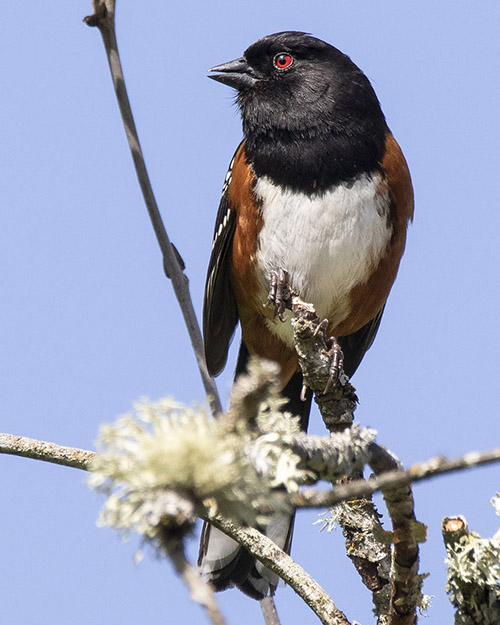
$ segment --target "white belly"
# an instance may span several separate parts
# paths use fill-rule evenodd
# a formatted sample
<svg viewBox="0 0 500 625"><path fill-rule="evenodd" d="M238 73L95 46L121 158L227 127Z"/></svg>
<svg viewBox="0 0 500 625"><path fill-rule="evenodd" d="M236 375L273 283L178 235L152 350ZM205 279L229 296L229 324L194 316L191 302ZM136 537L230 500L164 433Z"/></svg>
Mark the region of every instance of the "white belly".
<svg viewBox="0 0 500 625"><path fill-rule="evenodd" d="M380 194L382 179L379 173L371 175L363 174L353 182L339 186L323 195L314 197L281 189L265 177L257 181L254 192L261 203L264 225L259 235L256 259L261 275L262 299L266 301L269 284L269 274L281 268L288 272L292 288L306 301L313 304L320 318L328 318L335 326L349 315L348 295L354 286L365 281L382 256L393 232L387 222L390 200L388 194ZM293 342L290 324L269 320L269 328L289 344Z"/></svg>

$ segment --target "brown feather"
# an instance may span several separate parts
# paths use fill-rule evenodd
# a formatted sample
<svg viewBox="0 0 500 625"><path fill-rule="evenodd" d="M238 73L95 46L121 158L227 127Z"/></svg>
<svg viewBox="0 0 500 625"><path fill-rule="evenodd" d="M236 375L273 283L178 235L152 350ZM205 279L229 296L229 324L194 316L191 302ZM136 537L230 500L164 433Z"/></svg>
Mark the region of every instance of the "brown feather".
<svg viewBox="0 0 500 625"><path fill-rule="evenodd" d="M266 319L273 317L273 310L258 297L259 290L256 268L256 257L258 236L263 224L262 217L253 192L254 174L245 157L244 150L240 149L235 158L231 183L229 187L229 202L237 212L237 221L233 242L231 276L231 281L237 304L242 332L242 339L251 355L256 355L273 360L280 365L283 387L298 369L298 360L294 349L289 348L274 334L267 328Z"/></svg>
<svg viewBox="0 0 500 625"><path fill-rule="evenodd" d="M366 281L356 286L352 291L350 297L351 314L337 327L329 328L330 334L337 337L348 335L357 331L371 321L382 311L397 274L401 258L405 249L407 227L413 216L414 205L412 184L407 164L402 152L392 134L387 133L385 155L382 161L382 170L384 174L381 191L388 191L391 199L392 209L388 217L392 220L393 230L391 239L387 247L385 254L373 268Z"/></svg>

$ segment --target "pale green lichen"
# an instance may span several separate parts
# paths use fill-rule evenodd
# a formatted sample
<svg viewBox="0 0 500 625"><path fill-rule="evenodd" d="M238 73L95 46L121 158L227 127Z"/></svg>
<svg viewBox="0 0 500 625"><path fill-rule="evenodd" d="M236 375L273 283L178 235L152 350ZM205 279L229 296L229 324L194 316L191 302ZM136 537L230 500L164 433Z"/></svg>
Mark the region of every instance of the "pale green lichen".
<svg viewBox="0 0 500 625"><path fill-rule="evenodd" d="M481 538L476 532L469 531L454 543L447 546L447 552L448 578L446 588L452 603L457 609L455 617L455 625L473 625L477 623L484 625L498 625L500 621L500 530L490 539ZM499 494L491 500L495 508L500 515Z"/></svg>
<svg viewBox="0 0 500 625"><path fill-rule="evenodd" d="M147 540L158 542L160 528L167 524L194 519L196 506L204 506L210 515L220 514L238 523L250 525L268 520L262 513L263 503L269 513L290 511L290 506L282 491L295 492L308 474L298 466L301 459L290 450L293 437L300 429L297 419L281 411L283 404L273 381L259 405L253 422L230 413L217 419L211 418L203 407L189 407L168 399L152 402L145 400L136 403L130 413L118 419L113 425L102 425L97 443L98 454L91 467L90 486L108 497L98 519L99 524L113 527L127 536L136 531ZM182 500L192 502L191 510L183 508Z"/></svg>

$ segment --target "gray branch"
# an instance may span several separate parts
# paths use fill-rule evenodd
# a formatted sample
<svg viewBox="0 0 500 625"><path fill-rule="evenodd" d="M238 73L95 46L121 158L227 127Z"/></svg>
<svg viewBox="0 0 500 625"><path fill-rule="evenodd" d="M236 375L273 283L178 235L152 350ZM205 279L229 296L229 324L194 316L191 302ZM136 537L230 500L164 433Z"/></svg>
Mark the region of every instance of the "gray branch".
<svg viewBox="0 0 500 625"><path fill-rule="evenodd" d="M181 258L175 247L170 241L159 210L146 167L127 91L119 54L115 28L115 0L93 0L94 13L83 20L87 25L97 27L102 37L112 78L114 88L137 176L150 219L163 257L163 265L166 276L171 279L175 294L183 315L206 393L214 413L222 412L221 404L215 382L208 372L205 362L203 340L190 295L188 279L183 272L184 266Z"/></svg>
<svg viewBox="0 0 500 625"><path fill-rule="evenodd" d="M80 449L71 447L65 447L52 443L21 436L17 436L0 432L0 453L24 457L84 470L88 470L91 462L96 456L95 452Z"/></svg>
<svg viewBox="0 0 500 625"><path fill-rule="evenodd" d="M470 452L460 457L448 460L441 457L435 457L421 463L413 465L407 470L395 470L385 472L377 476L371 477L367 480L358 480L345 484L335 485L333 489L328 491L305 490L298 494L292 495L292 503L297 508L324 508L331 507L342 501L352 498L366 496L384 489L427 480L437 477L478 467L500 462L500 447L486 452ZM378 445L374 444L371 448L374 454L380 453ZM372 465L369 459L368 464Z"/></svg>
<svg viewBox="0 0 500 625"><path fill-rule="evenodd" d="M392 541L393 547L391 573L391 581L392 589L390 606L389 621L390 625L414 625L417 621L417 607L422 606L422 583L425 576L418 573L419 559L419 543L426 540L426 527L417 521L414 512L414 500L410 484L404 484L399 486L386 487L381 490L392 524ZM399 469L401 465L397 459L381 447L376 446L370 464L376 474Z"/></svg>
<svg viewBox="0 0 500 625"><path fill-rule="evenodd" d="M190 593L191 600L196 603L202 606L213 625L225 625L226 621L224 620L215 600L214 594L210 586L203 580L197 567L191 564L186 557L184 547L184 542L182 538L178 537L170 540L165 546L165 551L170 558L177 573L184 582Z"/></svg>
<svg viewBox="0 0 500 625"><path fill-rule="evenodd" d="M348 554L366 586L371 590L379 622L387 622L388 616L390 625L415 625L417 618L417 607L421 602L422 577L418 575L418 542L423 540L421 526L415 519L413 498L410 485L406 483L392 488L383 488L382 492L393 527L393 538L392 559L389 547L377 537L383 533L374 504L365 496L355 501L345 500L337 517L343 528ZM292 306L295 344L306 383L313 391L326 427L332 432L341 431L351 426L357 401L355 391L345 376L341 376L329 392L323 392L329 387L332 353L327 344L325 332L321 330L322 324L313 307L298 297L293 297ZM399 463L393 456L376 446L372 446L370 465L376 474L400 468ZM362 470L347 473L343 481L348 483L362 476ZM391 588L390 597L388 591L388 571L390 571ZM362 548L364 542L368 548Z"/></svg>
<svg viewBox="0 0 500 625"><path fill-rule="evenodd" d="M364 480L356 480L347 484L338 484L330 491L305 490L289 496L292 504L296 508L328 508L348 499L359 497L404 484L428 480L454 472L464 471L477 467L500 462L500 448L482 452L470 452L455 459L447 460L438 457L413 465L407 470L392 471ZM78 448L68 447L36 439L4 433L0 433L0 453L33 459L87 471L91 462L96 456L96 452ZM312 468L317 467L316 455L320 454L323 448L325 454L334 453L333 436L322 437L301 435L297 437L297 444L293 449L307 460L307 456L312 453L316 456L312 463ZM368 465L372 456L368 453ZM313 439L309 448L308 439ZM328 469L328 474L332 471Z"/></svg>
<svg viewBox="0 0 500 625"><path fill-rule="evenodd" d="M313 610L324 625L349 625L347 618L335 605L330 597L312 577L288 555L283 551L271 540L253 528L240 528L229 522L220 518L210 518L211 524L230 536L238 542L267 567L281 577L305 602Z"/></svg>

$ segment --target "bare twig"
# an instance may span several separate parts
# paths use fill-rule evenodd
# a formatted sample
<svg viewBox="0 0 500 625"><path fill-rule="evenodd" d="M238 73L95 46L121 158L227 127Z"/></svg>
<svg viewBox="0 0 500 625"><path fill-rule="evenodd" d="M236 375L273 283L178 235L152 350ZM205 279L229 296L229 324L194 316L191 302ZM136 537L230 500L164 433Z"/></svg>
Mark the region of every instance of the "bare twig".
<svg viewBox="0 0 500 625"><path fill-rule="evenodd" d="M260 605L261 609L266 625L280 625L280 620L276 608L273 596L268 596L260 601Z"/></svg>
<svg viewBox="0 0 500 625"><path fill-rule="evenodd" d="M169 239L152 189L134 120L126 87L117 44L114 15L115 9L115 0L93 0L94 14L83 19L87 25L97 27L101 33L124 126L139 183L155 234L162 253L165 273L171 279L175 294L183 315L198 365L204 387L214 413L220 413L222 409L215 382L208 372L205 361L202 336L196 317L189 290L188 281L179 262L179 256Z"/></svg>
<svg viewBox="0 0 500 625"><path fill-rule="evenodd" d="M347 618L335 605L329 596L313 578L288 555L283 551L271 540L253 528L239 528L230 522L219 518L211 519L211 524L230 536L239 543L268 568L280 576L305 602L315 613L324 625L349 625Z"/></svg>
<svg viewBox="0 0 500 625"><path fill-rule="evenodd" d="M166 550L173 564L176 571L184 582L190 593L191 600L202 606L213 625L225 625L225 621L216 603L212 589L202 578L197 567L193 566L187 559L185 555L184 544L182 539L175 540L170 540Z"/></svg>

